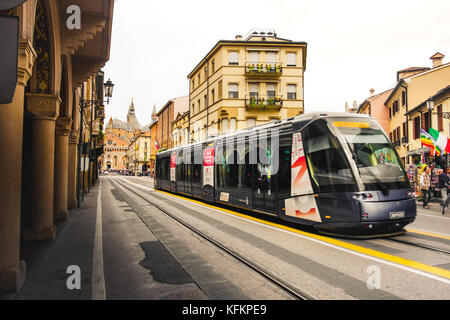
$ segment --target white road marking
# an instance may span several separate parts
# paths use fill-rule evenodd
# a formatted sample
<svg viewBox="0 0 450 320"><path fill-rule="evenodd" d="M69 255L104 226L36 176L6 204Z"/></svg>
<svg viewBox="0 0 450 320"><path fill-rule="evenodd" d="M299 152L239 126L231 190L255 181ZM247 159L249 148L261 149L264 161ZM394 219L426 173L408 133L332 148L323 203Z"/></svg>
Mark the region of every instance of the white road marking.
<svg viewBox="0 0 450 320"><path fill-rule="evenodd" d="M101 195L101 187L102 179L100 179L99 186L97 204L97 209L96 222L94 243L93 258L92 281L92 300L106 300L105 282L104 275L103 254L102 233L102 218Z"/></svg>

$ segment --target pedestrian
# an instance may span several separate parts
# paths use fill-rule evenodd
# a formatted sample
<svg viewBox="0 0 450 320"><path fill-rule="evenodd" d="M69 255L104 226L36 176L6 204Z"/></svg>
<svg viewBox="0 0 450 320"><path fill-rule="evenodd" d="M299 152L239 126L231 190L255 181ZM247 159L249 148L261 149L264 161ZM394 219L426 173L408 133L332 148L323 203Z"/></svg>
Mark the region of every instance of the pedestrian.
<svg viewBox="0 0 450 320"><path fill-rule="evenodd" d="M441 193L441 205L444 206L447 200L448 194L448 188L450 184L450 179L448 175L449 172L450 174L450 167L446 167L442 172L439 176L439 186Z"/></svg>
<svg viewBox="0 0 450 320"><path fill-rule="evenodd" d="M428 209L431 207L428 205L429 199L429 192L431 185L431 180L430 173L431 169L425 165L424 169L420 175L420 188L422 192L423 198L423 208Z"/></svg>

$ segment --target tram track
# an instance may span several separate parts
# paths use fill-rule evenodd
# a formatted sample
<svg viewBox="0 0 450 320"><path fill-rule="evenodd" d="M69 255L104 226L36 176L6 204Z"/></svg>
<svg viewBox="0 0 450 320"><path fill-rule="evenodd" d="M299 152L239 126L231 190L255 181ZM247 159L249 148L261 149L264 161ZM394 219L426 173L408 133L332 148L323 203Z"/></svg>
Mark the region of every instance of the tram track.
<svg viewBox="0 0 450 320"><path fill-rule="evenodd" d="M242 255L218 242L203 232L182 220L157 204L151 201L146 197L142 196L140 193L126 185L124 182L119 179L112 179L112 181L142 199L161 212L206 241L227 254L247 267L251 269L264 278L285 292L296 300L313 300L313 298L272 273L265 268L254 263ZM140 217L139 218L145 225L145 221ZM137 183L141 185L148 186L141 183Z"/></svg>
<svg viewBox="0 0 450 320"><path fill-rule="evenodd" d="M450 250L447 250L431 246L423 244L411 242L406 240L390 238L385 240L390 241L391 241L404 244L411 246L429 250L435 252L443 253L449 255L450 255Z"/></svg>

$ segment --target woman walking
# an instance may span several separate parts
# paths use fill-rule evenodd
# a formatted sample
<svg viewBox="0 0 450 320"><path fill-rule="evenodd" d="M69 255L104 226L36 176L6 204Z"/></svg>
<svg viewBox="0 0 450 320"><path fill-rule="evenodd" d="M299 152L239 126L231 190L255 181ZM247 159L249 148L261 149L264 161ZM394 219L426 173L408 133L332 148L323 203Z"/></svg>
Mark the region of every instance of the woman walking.
<svg viewBox="0 0 450 320"><path fill-rule="evenodd" d="M431 169L429 167L425 166L423 171L420 175L420 188L422 192L423 198L423 208L428 209L431 207L428 205L429 199L429 192L431 184L431 180L430 173Z"/></svg>

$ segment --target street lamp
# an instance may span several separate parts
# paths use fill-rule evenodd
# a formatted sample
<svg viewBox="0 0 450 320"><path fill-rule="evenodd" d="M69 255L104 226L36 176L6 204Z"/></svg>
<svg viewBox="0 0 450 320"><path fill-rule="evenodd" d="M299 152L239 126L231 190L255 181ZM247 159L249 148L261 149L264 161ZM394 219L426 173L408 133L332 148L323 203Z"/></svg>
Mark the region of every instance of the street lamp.
<svg viewBox="0 0 450 320"><path fill-rule="evenodd" d="M86 154L85 150L87 149L83 142L83 121L84 109L91 106L91 124L89 144L89 161L91 158L90 152L92 137L92 130L93 114L92 107L98 105L103 105L105 101L92 99L90 100L84 99L84 84L82 87L82 92L80 100L80 134L79 141L78 164L78 180L77 201L78 209L80 206L80 198L81 176L81 153ZM103 83L103 88L105 97L107 98L106 103L109 104L109 99L112 98L114 84L113 84L110 79L105 83ZM82 197L84 201L84 174L83 172L82 191ZM92 92L91 96L94 97L94 88L92 85ZM88 177L90 176L90 161L89 162L88 167L89 172ZM85 165L83 162L83 169L85 169ZM88 183L88 189L89 187L89 181ZM103 74L100 75L103 76Z"/></svg>
<svg viewBox="0 0 450 320"><path fill-rule="evenodd" d="M113 94L113 91L114 85L109 78L108 80L105 84L104 82L104 91L105 97L107 98L107 102L109 105L109 98L111 98Z"/></svg>

